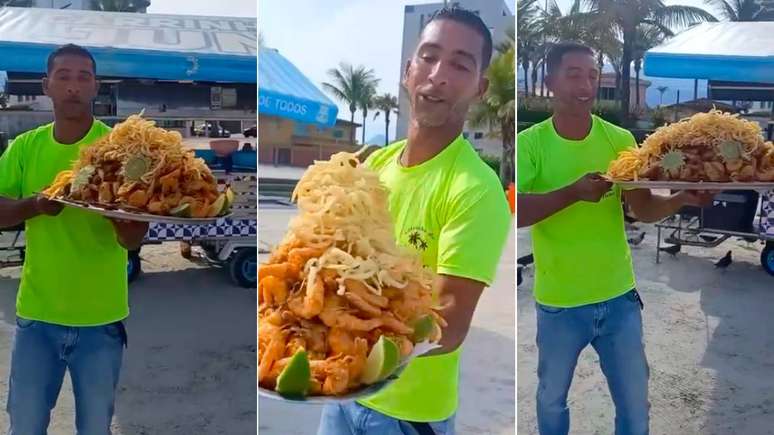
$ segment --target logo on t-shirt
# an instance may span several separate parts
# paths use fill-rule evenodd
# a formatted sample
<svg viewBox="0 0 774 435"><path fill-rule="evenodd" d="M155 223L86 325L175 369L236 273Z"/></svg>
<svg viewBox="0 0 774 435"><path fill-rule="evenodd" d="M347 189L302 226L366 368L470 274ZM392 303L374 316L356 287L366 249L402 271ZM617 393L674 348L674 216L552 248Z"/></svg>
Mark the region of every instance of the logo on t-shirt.
<svg viewBox="0 0 774 435"><path fill-rule="evenodd" d="M422 228L418 227L412 227L407 232L407 243L419 251L424 251L428 248L428 244L430 240L434 239L433 235Z"/></svg>

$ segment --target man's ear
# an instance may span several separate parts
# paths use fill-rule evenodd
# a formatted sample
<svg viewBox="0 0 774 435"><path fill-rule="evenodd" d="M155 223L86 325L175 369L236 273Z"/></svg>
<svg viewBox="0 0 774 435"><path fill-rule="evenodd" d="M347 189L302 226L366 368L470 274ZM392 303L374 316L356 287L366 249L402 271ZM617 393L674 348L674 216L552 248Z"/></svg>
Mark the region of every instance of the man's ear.
<svg viewBox="0 0 774 435"><path fill-rule="evenodd" d="M409 73L411 66L411 59L407 60L403 75L401 82L401 86L405 89L407 89L407 84Z"/></svg>
<svg viewBox="0 0 774 435"><path fill-rule="evenodd" d="M42 79L42 88L44 95L49 96L48 91L48 77L45 77L45 75Z"/></svg>
<svg viewBox="0 0 774 435"><path fill-rule="evenodd" d="M480 99L485 95L488 89L489 85L489 81L487 77L486 76L482 76L479 83L479 87L477 97Z"/></svg>

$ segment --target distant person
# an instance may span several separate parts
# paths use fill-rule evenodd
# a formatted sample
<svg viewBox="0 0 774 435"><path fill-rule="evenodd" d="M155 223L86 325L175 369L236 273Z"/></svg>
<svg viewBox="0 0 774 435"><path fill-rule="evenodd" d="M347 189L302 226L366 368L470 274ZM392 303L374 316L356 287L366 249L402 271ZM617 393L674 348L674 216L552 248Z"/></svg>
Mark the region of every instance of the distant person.
<svg viewBox="0 0 774 435"><path fill-rule="evenodd" d="M638 220L652 222L674 214L685 205L702 206L711 202L712 194L683 192L667 197L655 196L648 190L622 191L600 176L619 152L637 146L633 134L591 114L600 75L593 50L581 44L567 42L554 45L548 54L546 83L553 97L553 116L519 133L517 137L517 226L531 228L536 274L534 292L536 301L538 362L537 417L540 435L566 435L570 429L567 397L579 354L590 344L597 351L616 408L615 435L641 435L649 433L648 366L643 346L641 310L644 306L636 289L631 254L625 233L622 200L626 202Z"/></svg>
<svg viewBox="0 0 774 435"><path fill-rule="evenodd" d="M148 227L146 223L115 221L87 211L63 206L37 194L50 184L61 170L69 169L81 149L109 133L110 127L92 117L92 101L97 94L96 65L91 53L79 46L68 44L53 51L48 58L47 75L43 80L43 92L52 99L55 121L18 136L0 159L0 228L25 223L26 256L16 303L17 323L12 352L7 409L10 419L9 435L38 435L46 433L51 413L57 400L66 370L70 372L75 399L75 424L78 435L109 435L123 352L127 339L123 321L128 315L127 274L127 251L139 248Z"/></svg>
<svg viewBox="0 0 774 435"><path fill-rule="evenodd" d="M492 284L512 222L507 200L498 176L482 160L462 133L469 107L485 94L488 84L485 74L492 54L491 33L476 13L458 8L441 10L428 19L412 57L406 64L402 83L408 93L411 109L407 139L378 150L367 159L366 164L379 173L381 180L389 190L389 208L396 225L395 234L399 243L421 255L423 263L438 274L436 289L454 298L454 304L441 313L449 323L443 331L442 347L430 355L413 360L393 384L376 394L359 401L325 405L318 435L453 434L458 395L460 348L469 330L478 301L485 288ZM486 365L475 370L487 370Z"/></svg>

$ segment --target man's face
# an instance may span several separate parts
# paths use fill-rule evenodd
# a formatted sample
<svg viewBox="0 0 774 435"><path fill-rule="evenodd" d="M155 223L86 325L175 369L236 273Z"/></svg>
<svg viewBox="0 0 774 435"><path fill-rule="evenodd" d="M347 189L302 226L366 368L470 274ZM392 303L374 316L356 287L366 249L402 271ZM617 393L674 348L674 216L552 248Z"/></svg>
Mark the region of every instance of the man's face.
<svg viewBox="0 0 774 435"><path fill-rule="evenodd" d="M92 61L86 57L74 55L60 55L54 59L52 68L43 82L44 93L51 98L55 109L67 118L75 119L90 114L92 100L97 96L98 84L94 75Z"/></svg>
<svg viewBox="0 0 774 435"><path fill-rule="evenodd" d="M403 82L409 94L412 118L422 127L438 127L451 123L464 122L469 106L485 92L488 84L481 71L484 38L466 25L450 20L441 19L426 25L412 59L407 64Z"/></svg>
<svg viewBox="0 0 774 435"><path fill-rule="evenodd" d="M600 73L597 65L592 55L581 52L570 52L563 55L560 65L554 73L547 77L547 87L553 94L555 108L569 113L582 114L591 112L597 91Z"/></svg>

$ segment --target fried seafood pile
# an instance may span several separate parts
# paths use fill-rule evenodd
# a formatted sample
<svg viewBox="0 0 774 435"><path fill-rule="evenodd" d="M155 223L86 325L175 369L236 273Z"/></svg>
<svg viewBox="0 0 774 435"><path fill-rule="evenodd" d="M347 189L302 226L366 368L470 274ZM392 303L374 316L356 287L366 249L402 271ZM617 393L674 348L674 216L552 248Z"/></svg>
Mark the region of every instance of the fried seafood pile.
<svg viewBox="0 0 774 435"><path fill-rule="evenodd" d="M423 267L418 257L396 246L392 223L387 208L387 193L375 173L359 163L354 154L338 153L328 161L317 162L308 169L293 192L300 212L290 223L287 234L266 263L259 267L259 310L258 319L259 341L259 385L274 390L278 378L293 356L302 349L308 354L311 374L309 395L339 395L361 388L363 371L370 351L382 335L396 343L402 357L410 355L415 343L423 340L438 341L446 321L436 312L441 309L440 296L432 291L433 274ZM429 319L433 320L425 337L419 336L418 325Z"/></svg>
<svg viewBox="0 0 774 435"><path fill-rule="evenodd" d="M648 137L639 148L621 152L617 160L611 163L607 174L610 179L617 181L636 181L640 180L659 181L715 182L774 182L774 145L770 142L764 142L759 125L755 122L742 119L732 114L712 110L706 113L699 113L682 121L661 127Z"/></svg>
<svg viewBox="0 0 774 435"><path fill-rule="evenodd" d="M81 150L79 159L70 170L59 173L54 182L44 193L50 197L58 197L100 205L117 207L159 215L201 218L221 215L228 209L226 194L219 194L216 180L203 160L195 157L194 151L183 148L181 134L154 126L155 122L143 119L140 115L132 115L127 120L116 125L109 134Z"/></svg>

